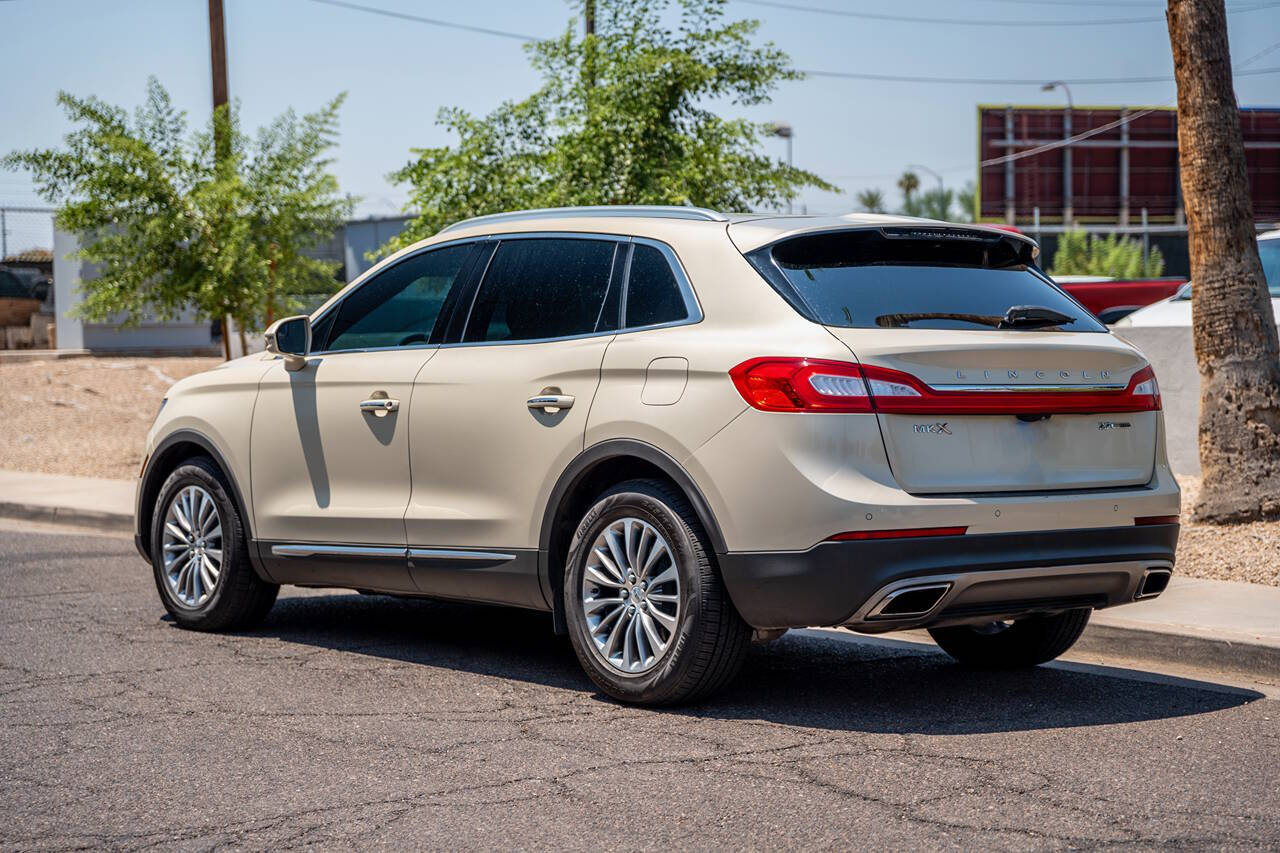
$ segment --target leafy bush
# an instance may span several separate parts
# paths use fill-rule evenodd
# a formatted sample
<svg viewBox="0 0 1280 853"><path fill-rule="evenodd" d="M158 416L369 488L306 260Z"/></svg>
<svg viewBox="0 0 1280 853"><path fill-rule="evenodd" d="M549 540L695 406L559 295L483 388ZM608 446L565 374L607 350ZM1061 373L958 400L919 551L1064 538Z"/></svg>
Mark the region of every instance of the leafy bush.
<svg viewBox="0 0 1280 853"><path fill-rule="evenodd" d="M1152 246L1144 263L1141 242L1112 234L1099 238L1080 230L1075 230L1061 235L1052 262L1051 275L1092 275L1126 279L1160 277L1164 268L1164 259L1158 247Z"/></svg>

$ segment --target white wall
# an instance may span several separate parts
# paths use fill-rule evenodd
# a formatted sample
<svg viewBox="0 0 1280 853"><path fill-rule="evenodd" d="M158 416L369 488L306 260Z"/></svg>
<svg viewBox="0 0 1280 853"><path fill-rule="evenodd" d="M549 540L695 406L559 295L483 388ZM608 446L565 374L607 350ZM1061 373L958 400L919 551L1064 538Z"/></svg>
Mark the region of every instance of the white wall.
<svg viewBox="0 0 1280 853"><path fill-rule="evenodd" d="M105 323L87 323L73 315L73 308L81 303L81 282L94 278L93 266L67 256L77 250L78 242L74 235L54 229L54 287L57 312L56 321L58 349L86 349L96 351L135 351L158 350L184 351L211 348L213 343L210 323L197 320L194 312L187 310L176 321L163 321L154 316L145 316L140 324L131 328L123 328L120 319Z"/></svg>
<svg viewBox="0 0 1280 853"><path fill-rule="evenodd" d="M1175 473L1199 476L1201 471L1198 452L1199 379L1191 327L1121 327L1113 330L1116 334L1139 348L1151 363L1156 374L1162 398L1170 463Z"/></svg>

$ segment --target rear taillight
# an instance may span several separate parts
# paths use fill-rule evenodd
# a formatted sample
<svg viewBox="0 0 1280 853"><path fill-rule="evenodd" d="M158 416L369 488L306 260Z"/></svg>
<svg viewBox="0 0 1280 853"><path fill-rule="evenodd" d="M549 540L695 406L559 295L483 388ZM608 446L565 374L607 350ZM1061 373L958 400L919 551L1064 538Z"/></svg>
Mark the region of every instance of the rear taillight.
<svg viewBox="0 0 1280 853"><path fill-rule="evenodd" d="M820 411L831 412L871 412L872 408L861 369L855 364L817 359L764 357L748 360L730 370L730 375L743 398L754 407L765 411L784 412Z"/></svg>
<svg viewBox="0 0 1280 853"><path fill-rule="evenodd" d="M889 414L956 415L1121 413L1160 410L1161 402L1154 372L1149 366L1137 371L1123 389L1038 388L1034 386L992 389L951 390L931 387L912 375L892 369L827 360L779 357L763 357L742 362L729 372L743 399L755 408L775 412L880 412Z"/></svg>

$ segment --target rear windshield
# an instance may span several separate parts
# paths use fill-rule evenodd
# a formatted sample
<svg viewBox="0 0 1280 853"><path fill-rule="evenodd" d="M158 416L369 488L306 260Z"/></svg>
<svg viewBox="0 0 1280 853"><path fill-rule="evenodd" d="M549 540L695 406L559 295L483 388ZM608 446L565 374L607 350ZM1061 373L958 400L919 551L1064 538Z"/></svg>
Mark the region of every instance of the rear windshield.
<svg viewBox="0 0 1280 853"><path fill-rule="evenodd" d="M847 328L1008 329L1077 332L1105 332L1105 327L1086 309L1036 272L1030 245L1020 239L971 231L944 232L919 229L846 230L793 238L749 253L748 259L799 312L818 323Z"/></svg>

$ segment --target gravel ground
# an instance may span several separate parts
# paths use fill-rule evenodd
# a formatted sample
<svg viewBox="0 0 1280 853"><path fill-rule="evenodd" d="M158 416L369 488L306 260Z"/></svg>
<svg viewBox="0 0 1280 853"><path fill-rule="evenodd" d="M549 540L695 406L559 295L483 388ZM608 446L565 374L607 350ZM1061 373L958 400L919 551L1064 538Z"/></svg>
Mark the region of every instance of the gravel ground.
<svg viewBox="0 0 1280 853"><path fill-rule="evenodd" d="M82 358L0 364L0 468L110 478L136 478L145 437L166 390L178 380L218 365L220 358Z"/></svg>
<svg viewBox="0 0 1280 853"><path fill-rule="evenodd" d="M99 477L131 479L137 475L143 442L164 392L179 379L218 365L218 358L89 358L7 364L0 362L0 452L0 468ZM1280 586L1280 521L1227 526L1194 524L1188 515L1200 484L1199 478L1183 477L1183 525L1178 552L1177 573L1191 576Z"/></svg>
<svg viewBox="0 0 1280 853"><path fill-rule="evenodd" d="M1280 521L1257 522L1239 525L1197 524L1190 519L1190 512L1200 487L1200 477L1178 477L1182 490L1182 524L1177 555L1176 570L1178 574L1220 580L1242 581L1280 587Z"/></svg>

